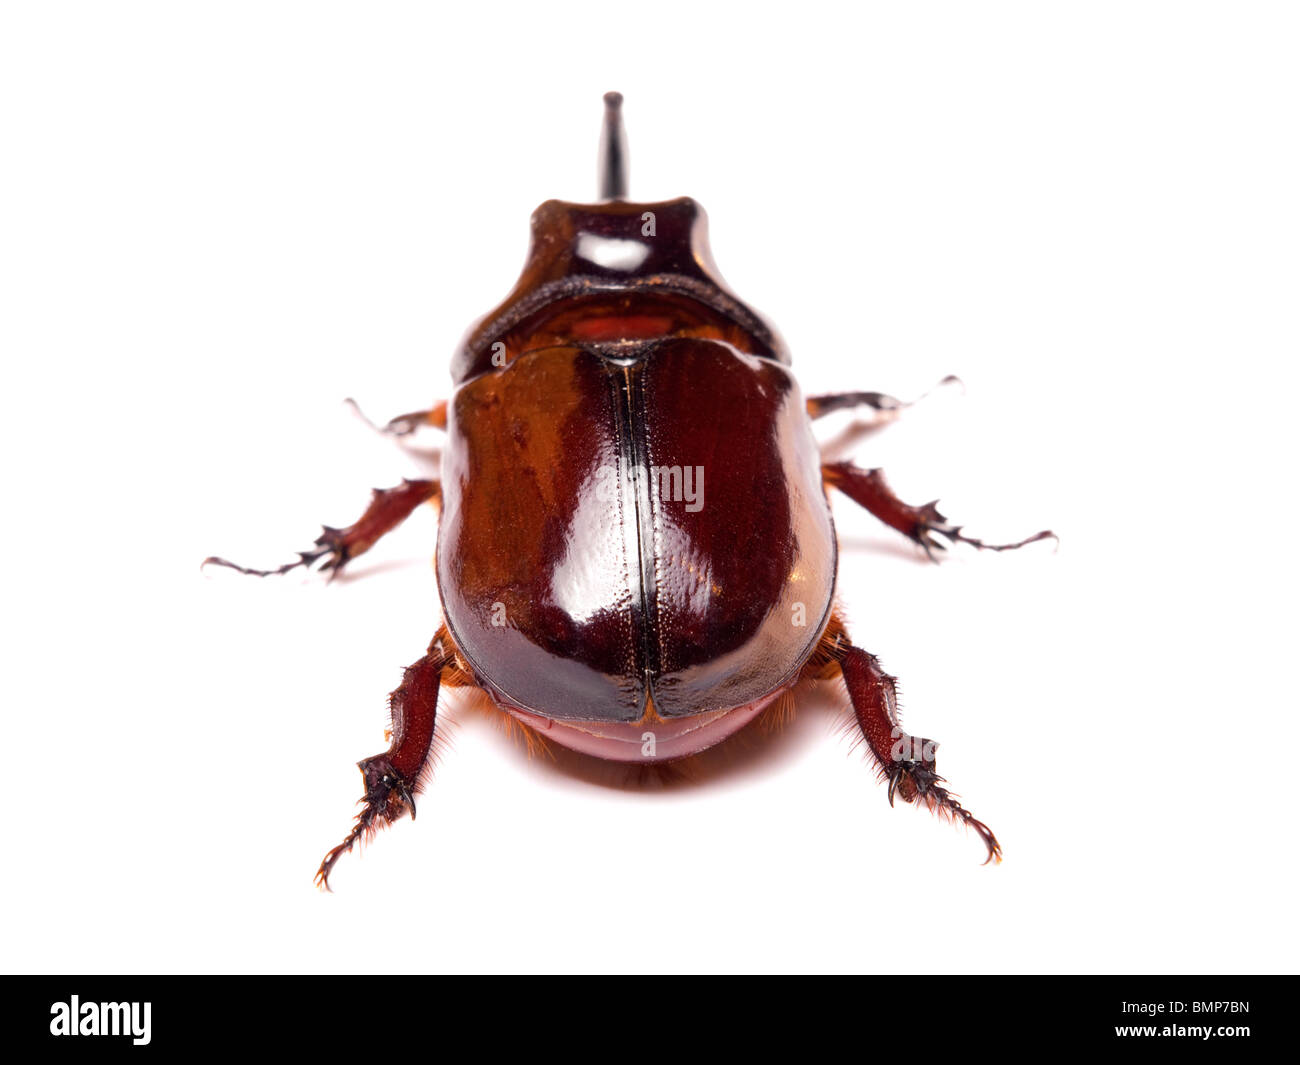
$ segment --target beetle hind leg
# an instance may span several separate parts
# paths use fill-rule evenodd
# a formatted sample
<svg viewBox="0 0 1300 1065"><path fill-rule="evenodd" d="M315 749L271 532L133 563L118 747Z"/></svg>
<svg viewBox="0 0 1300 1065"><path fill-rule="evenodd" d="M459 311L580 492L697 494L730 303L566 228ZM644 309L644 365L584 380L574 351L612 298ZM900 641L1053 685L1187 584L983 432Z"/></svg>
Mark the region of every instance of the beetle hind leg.
<svg viewBox="0 0 1300 1065"><path fill-rule="evenodd" d="M876 657L850 643L838 620L833 621L805 673L810 678L824 679L839 674L847 687L857 724L883 780L888 783L888 800L893 807L896 797L907 803L925 806L939 816L964 825L978 834L987 851L985 862L1001 862L1002 848L991 829L971 814L945 786L946 780L936 772L936 741L910 735L902 729L898 712L896 679L882 670Z"/></svg>
<svg viewBox="0 0 1300 1065"><path fill-rule="evenodd" d="M463 682L449 636L444 627L438 633L425 656L405 670L401 684L389 697L391 715L390 746L386 751L358 762L365 786L361 810L356 816L354 825L342 842L326 854L316 874L316 884L329 891L329 876L339 858L361 841L369 842L377 830L409 813L414 821L416 814L415 797L421 790L433 743L439 692L444 681L450 685Z"/></svg>

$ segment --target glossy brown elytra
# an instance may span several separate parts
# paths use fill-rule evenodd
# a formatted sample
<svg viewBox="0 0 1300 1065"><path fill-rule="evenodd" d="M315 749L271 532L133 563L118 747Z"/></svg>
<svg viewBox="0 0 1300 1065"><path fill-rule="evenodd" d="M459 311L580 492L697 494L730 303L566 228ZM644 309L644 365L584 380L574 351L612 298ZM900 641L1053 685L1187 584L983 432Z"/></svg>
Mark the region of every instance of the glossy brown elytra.
<svg viewBox="0 0 1300 1065"><path fill-rule="evenodd" d="M345 529L327 528L312 549L277 570L251 570L214 557L207 561L260 576L306 566L336 572L427 501L440 505L436 568L444 619L425 656L408 668L393 695L390 749L359 763L365 784L362 810L346 839L325 856L317 875L323 887L338 857L375 829L410 812L427 767L441 686L475 686L526 728L586 755L633 764L691 757L742 729L801 681L842 678L868 748L893 799L921 803L976 830L994 861L1001 850L991 830L962 807L937 776L933 742L901 731L893 682L873 656L853 645L834 609L837 551L827 492L834 487L932 554L952 542L1001 551L1053 536L1046 530L1015 544L986 544L966 536L931 504L910 507L892 494L879 471L821 459L810 422L836 409L863 408L888 415L906 405L884 394L863 391L804 398L789 368L790 354L774 329L726 287L712 262L703 210L689 197L651 204L628 201L620 96L608 94L600 156L601 202L589 206L548 200L533 215L531 248L521 278L506 299L471 328L452 361L453 392L445 403L391 420L385 431L402 436L426 424L446 432L441 477L376 492L362 518Z"/></svg>

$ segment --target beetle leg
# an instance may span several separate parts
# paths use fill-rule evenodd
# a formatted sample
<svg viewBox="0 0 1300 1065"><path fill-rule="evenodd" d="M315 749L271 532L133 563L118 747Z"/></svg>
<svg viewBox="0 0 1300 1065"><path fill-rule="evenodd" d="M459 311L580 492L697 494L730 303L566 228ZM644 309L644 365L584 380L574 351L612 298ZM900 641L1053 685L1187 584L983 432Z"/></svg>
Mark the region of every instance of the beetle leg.
<svg viewBox="0 0 1300 1065"><path fill-rule="evenodd" d="M1051 530L1044 530L1014 543L992 544L964 535L961 526L952 524L937 510L937 500L920 506L912 506L899 499L888 486L881 469L863 469L846 462L822 464L824 484L837 488L886 524L896 529L923 547L930 558L935 559L935 552L946 550L947 545L936 538L941 536L951 543L966 543L977 548L998 551L1013 550L1044 539L1059 539Z"/></svg>
<svg viewBox="0 0 1300 1065"><path fill-rule="evenodd" d="M421 426L427 425L445 431L447 423L447 404L444 400L428 410L416 411L396 416L382 426L375 423L368 418L354 399L349 398L344 401L351 407L357 416L373 429L381 434L398 437L404 437L413 433Z"/></svg>
<svg viewBox="0 0 1300 1065"><path fill-rule="evenodd" d="M339 857L361 840L368 841L378 829L399 819L407 812L415 820L416 811L414 796L422 789L422 778L434 736L437 703L445 670L454 669L454 652L445 628L438 633L425 656L405 670L401 684L389 697L391 716L390 745L387 751L358 762L365 786L362 808L345 840L326 854L316 874L318 887L329 890L328 878Z"/></svg>
<svg viewBox="0 0 1300 1065"><path fill-rule="evenodd" d="M834 412L863 406L868 407L890 419L897 416L897 412L918 403L938 388L951 384L962 385L960 379L954 375L948 375L929 391L912 401L904 401L883 393L865 391L824 394L807 397L806 406L809 417L815 419Z"/></svg>
<svg viewBox="0 0 1300 1065"><path fill-rule="evenodd" d="M272 570L258 570L245 567L216 556L205 559L202 565L219 565L250 575L263 576L284 574L300 566L310 568L324 559L319 568L330 573L331 579L352 559L362 554L383 536L394 529L421 505L440 496L439 482L431 480L404 480L399 487L373 490L371 503L358 521L342 530L326 526L312 549L298 553L298 559Z"/></svg>
<svg viewBox="0 0 1300 1065"><path fill-rule="evenodd" d="M823 639L820 656L810 663L810 676L825 676L827 669L837 667L846 685L858 724L883 778L888 781L888 797L891 807L897 797L908 803L921 803L940 816L948 817L969 827L979 835L987 850L986 862L1001 862L1001 847L992 831L963 807L943 785L945 781L936 771L937 742L912 736L902 730L897 705L896 679L882 670L876 657L852 645L836 621Z"/></svg>

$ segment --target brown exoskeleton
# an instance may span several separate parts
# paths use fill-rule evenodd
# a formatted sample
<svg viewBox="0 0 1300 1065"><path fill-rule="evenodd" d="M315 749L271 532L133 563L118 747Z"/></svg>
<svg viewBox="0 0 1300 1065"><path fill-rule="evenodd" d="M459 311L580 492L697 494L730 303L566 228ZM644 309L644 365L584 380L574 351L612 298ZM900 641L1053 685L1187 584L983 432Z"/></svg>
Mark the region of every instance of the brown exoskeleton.
<svg viewBox="0 0 1300 1065"><path fill-rule="evenodd" d="M599 204L547 201L533 214L530 256L512 293L471 328L452 361L453 393L444 404L390 421L387 431L400 436L426 424L446 432L441 477L379 491L356 524L325 533L295 561L260 575L311 565L335 572L428 501L441 507L436 566L445 619L424 657L410 667L391 698L392 730L389 750L360 762L366 791L355 827L323 860L317 876L324 887L337 858L365 834L410 812L429 758L441 685L478 686L505 713L551 741L595 757L633 763L681 760L720 742L759 716L801 680L842 677L865 741L894 798L927 806L974 829L994 860L1001 851L993 832L961 806L937 773L933 743L901 731L894 682L872 655L853 645L833 604L838 556L827 491L838 490L932 554L953 543L1005 551L1054 536L1047 530L1011 544L987 544L966 535L930 505L910 506L891 493L880 471L822 459L810 423L829 412L856 407L890 413L905 405L879 392L850 392L805 398L789 368L790 354L774 329L726 287L712 262L703 210L690 198L650 203L628 201L620 96L607 95Z"/></svg>

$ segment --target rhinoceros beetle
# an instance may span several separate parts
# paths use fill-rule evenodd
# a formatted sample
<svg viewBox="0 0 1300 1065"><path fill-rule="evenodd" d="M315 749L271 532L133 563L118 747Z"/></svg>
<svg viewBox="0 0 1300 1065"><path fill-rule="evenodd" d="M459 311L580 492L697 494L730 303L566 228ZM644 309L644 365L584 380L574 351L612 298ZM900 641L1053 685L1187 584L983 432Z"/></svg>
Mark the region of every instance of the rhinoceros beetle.
<svg viewBox="0 0 1300 1065"><path fill-rule="evenodd" d="M446 433L440 479L411 480L379 492L354 525L325 529L312 548L275 570L254 570L214 557L205 561L263 577L306 566L335 574L426 502L440 507L436 568L444 619L425 655L408 668L391 698L390 747L359 763L366 789L355 825L320 864L316 881L324 888L338 857L379 827L410 813L428 766L441 687L477 687L501 711L547 740L600 759L657 764L694 756L746 727L802 681L843 679L863 738L889 794L964 823L981 837L991 861L1002 857L995 833L960 805L936 771L935 743L901 730L894 679L850 640L834 603L838 551L827 494L835 488L932 555L957 542L1001 552L1054 536L1046 530L1015 543L984 544L947 521L934 504L907 505L890 491L880 470L822 459L811 422L829 412L858 408L888 419L907 404L885 394L863 391L804 397L790 369L790 354L774 327L727 288L710 255L704 210L690 198L645 203L627 200L627 156L619 93L606 95L597 204L546 201L533 214L531 246L521 277L503 302L472 325L452 358L453 391L447 401L388 421L383 431L401 437L428 425Z"/></svg>

